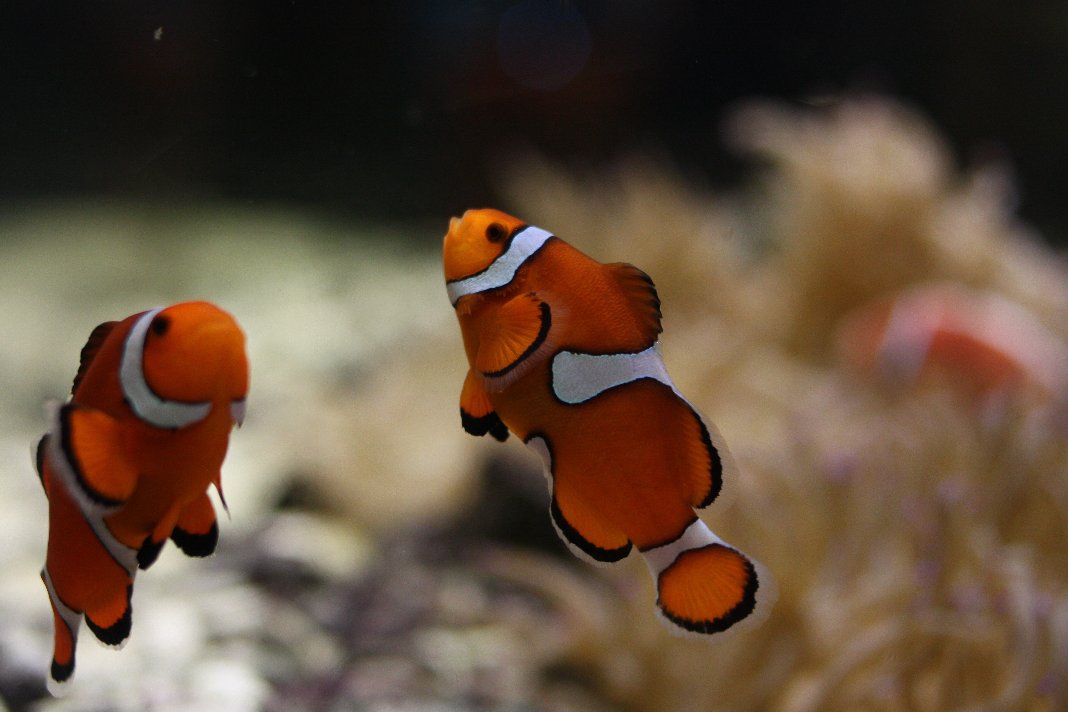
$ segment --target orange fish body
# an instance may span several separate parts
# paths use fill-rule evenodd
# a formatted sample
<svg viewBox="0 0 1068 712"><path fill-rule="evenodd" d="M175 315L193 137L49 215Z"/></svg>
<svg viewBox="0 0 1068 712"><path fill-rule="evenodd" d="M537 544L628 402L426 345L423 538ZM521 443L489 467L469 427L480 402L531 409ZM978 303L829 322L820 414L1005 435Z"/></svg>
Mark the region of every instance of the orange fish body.
<svg viewBox="0 0 1068 712"><path fill-rule="evenodd" d="M693 511L714 501L731 460L718 434L676 390L659 355L660 303L650 277L629 264L600 264L553 235L497 211L480 209L453 220L444 241L444 267L449 296L456 310L470 367L461 394L461 421L468 433L505 439L510 430L541 456L552 487L551 516L557 530L574 551L597 562L612 562L626 557L634 545L643 555L657 583L659 611L667 620L687 631L706 634L722 631L754 612L759 584L755 563L712 533Z"/></svg>
<svg viewBox="0 0 1068 712"><path fill-rule="evenodd" d="M207 556L214 551L218 534L214 509L207 492L210 484L220 488L220 471L233 425L242 421L248 385L248 367L242 331L229 314L206 302L190 302L136 314L122 321L98 325L84 346L70 401L57 408L49 432L41 438L36 451L37 468L49 502L49 537L46 564L41 573L55 614L55 644L49 687L57 695L73 673L77 636L82 618L101 642L119 648L130 633L132 587L137 570L150 567L169 537L189 556Z"/></svg>

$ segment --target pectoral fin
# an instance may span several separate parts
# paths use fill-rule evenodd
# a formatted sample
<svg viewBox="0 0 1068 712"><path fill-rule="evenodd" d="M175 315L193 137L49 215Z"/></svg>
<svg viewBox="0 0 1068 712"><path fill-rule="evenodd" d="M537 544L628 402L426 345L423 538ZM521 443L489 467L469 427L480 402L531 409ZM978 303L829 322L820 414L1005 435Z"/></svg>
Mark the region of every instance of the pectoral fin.
<svg viewBox="0 0 1068 712"><path fill-rule="evenodd" d="M123 455L120 424L106 413L70 403L59 408L54 432L47 437L48 457L74 495L81 503L112 510L127 500L137 484L138 472Z"/></svg>
<svg viewBox="0 0 1068 712"><path fill-rule="evenodd" d="M214 553L218 540L219 532L214 509L209 496L205 493L186 506L181 512L170 538L187 556L204 557Z"/></svg>
<svg viewBox="0 0 1068 712"><path fill-rule="evenodd" d="M534 293L527 293L514 298L500 307L494 318L485 324L480 335L480 347L473 366L484 376L494 378L506 376L536 352L548 338L552 320L550 307Z"/></svg>

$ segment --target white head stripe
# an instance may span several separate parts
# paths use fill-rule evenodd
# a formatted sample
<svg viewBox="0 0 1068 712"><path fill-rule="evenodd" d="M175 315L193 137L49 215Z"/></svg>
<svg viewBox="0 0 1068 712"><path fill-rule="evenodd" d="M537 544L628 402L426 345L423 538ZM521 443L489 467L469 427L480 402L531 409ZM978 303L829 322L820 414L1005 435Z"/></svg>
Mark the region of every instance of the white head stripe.
<svg viewBox="0 0 1068 712"><path fill-rule="evenodd" d="M663 571L675 561L682 552L714 544L719 544L733 549L709 529L702 520L698 519L691 523L678 539L667 544L647 550L641 553L655 580Z"/></svg>
<svg viewBox="0 0 1068 712"><path fill-rule="evenodd" d="M599 355L561 351L554 358L552 364L552 386L555 396L565 403L572 404L582 403L613 387L643 378L651 378L675 389L655 343L653 346L640 352Z"/></svg>
<svg viewBox="0 0 1068 712"><path fill-rule="evenodd" d="M450 282L446 285L450 301L454 306L461 297L508 285L514 278L516 273L523 263L533 255L553 235L545 230L528 225L514 236L506 251L500 255L482 272L460 280Z"/></svg>
<svg viewBox="0 0 1068 712"><path fill-rule="evenodd" d="M120 382L123 393L134 412L141 418L150 424L161 428L181 428L201 420L209 414L212 404L208 402L188 403L164 399L154 393L145 380L143 368L143 354L146 335L152 321L163 309L158 307L145 313L135 322L125 341L120 370Z"/></svg>

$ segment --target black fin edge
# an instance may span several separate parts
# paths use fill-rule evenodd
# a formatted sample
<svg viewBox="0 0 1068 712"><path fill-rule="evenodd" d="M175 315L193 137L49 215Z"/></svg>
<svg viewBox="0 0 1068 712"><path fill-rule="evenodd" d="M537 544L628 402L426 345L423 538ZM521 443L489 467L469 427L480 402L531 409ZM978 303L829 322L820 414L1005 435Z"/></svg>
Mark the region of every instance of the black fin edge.
<svg viewBox="0 0 1068 712"><path fill-rule="evenodd" d="M475 436L482 436L489 434L497 440L503 443L508 437L509 433L508 429L494 411L480 417L475 417L461 408L460 410L462 427L468 433Z"/></svg>
<svg viewBox="0 0 1068 712"><path fill-rule="evenodd" d="M553 521L568 542L596 561L604 563L613 563L623 559L630 553L633 544L629 542L625 546L614 549L604 549L593 544L584 538L565 518L554 495L551 500L550 507L550 513Z"/></svg>
<svg viewBox="0 0 1068 712"><path fill-rule="evenodd" d="M113 508L122 504L124 500L114 499L103 495L90 485L85 476L81 464L73 447L71 440L72 427L70 419L71 415L79 406L69 403L62 406L59 413L60 445L62 450L70 465L78 485L87 497L95 503L105 507Z"/></svg>
<svg viewBox="0 0 1068 712"><path fill-rule="evenodd" d="M711 482L707 495L696 506L697 510L710 506L721 492L723 484L723 463L719 451L712 442L710 433L702 418L691 406L691 412L699 426L702 441L709 455L709 474Z"/></svg>
<svg viewBox="0 0 1068 712"><path fill-rule="evenodd" d="M200 534L190 533L176 526L170 538L185 555L192 557L201 558L209 556L214 553L218 542L219 532L217 522L213 522L208 532Z"/></svg>
<svg viewBox="0 0 1068 712"><path fill-rule="evenodd" d="M50 668L50 676L56 683L63 683L67 681L72 677L75 667L75 660L73 654L69 663L62 664L53 658Z"/></svg>
<svg viewBox="0 0 1068 712"><path fill-rule="evenodd" d="M661 606L659 595L656 603L662 615L668 620L681 628L690 632L702 634L713 634L722 632L749 616L756 608L756 594L759 588L759 581L755 568L750 560L746 557L745 562L748 575L748 581L741 600L736 606L723 615L716 619L696 621L671 614ZM686 551L694 551L714 547L729 548L719 544L710 544L704 547L699 547Z"/></svg>
<svg viewBox="0 0 1068 712"><path fill-rule="evenodd" d="M129 637L132 626L132 607L131 603L133 584L127 586L127 605L121 618L109 627L102 627L98 625L86 614L85 619L87 625L98 640L109 646L119 646Z"/></svg>
<svg viewBox="0 0 1068 712"><path fill-rule="evenodd" d="M540 348L547 338L552 324L551 311L549 304L538 299L535 293L531 292L527 296L537 300L539 308L540 324L539 331L535 338L522 354L503 368L493 372L482 372L482 375L488 378L498 378L506 375L516 368Z"/></svg>
<svg viewBox="0 0 1068 712"><path fill-rule="evenodd" d="M44 462L46 455L46 451L48 440L50 436L46 432L38 441L34 453L34 461L37 474L43 488L45 487L43 478Z"/></svg>
<svg viewBox="0 0 1068 712"><path fill-rule="evenodd" d="M146 570L156 561L166 541L155 542L151 540L151 536L147 536L139 549L137 553L137 561L139 569Z"/></svg>

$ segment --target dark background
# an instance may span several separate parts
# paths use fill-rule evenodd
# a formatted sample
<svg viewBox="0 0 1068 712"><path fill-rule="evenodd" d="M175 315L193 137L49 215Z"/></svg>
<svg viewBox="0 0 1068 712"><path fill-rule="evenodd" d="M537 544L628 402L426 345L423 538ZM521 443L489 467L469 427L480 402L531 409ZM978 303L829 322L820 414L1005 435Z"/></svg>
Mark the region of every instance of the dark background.
<svg viewBox="0 0 1068 712"><path fill-rule="evenodd" d="M739 165L722 147L717 130L725 108L741 98L764 96L799 102L845 90L887 92L917 106L949 138L963 166L993 158L1009 161L1018 176L1022 214L1056 242L1068 236L1062 189L1068 182L1068 4L1061 0L911 0L877 3L852 0L782 3L753 0L673 0L445 2L418 0L391 3L290 0L153 0L34 2L6 1L1 10L0 200L13 205L36 198L95 195L141 199L222 198L257 204L280 202L374 219L425 219L492 202L495 164L513 147L532 148L579 167L647 149L670 156L691 178L714 185L732 185L739 178Z"/></svg>

